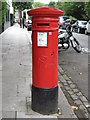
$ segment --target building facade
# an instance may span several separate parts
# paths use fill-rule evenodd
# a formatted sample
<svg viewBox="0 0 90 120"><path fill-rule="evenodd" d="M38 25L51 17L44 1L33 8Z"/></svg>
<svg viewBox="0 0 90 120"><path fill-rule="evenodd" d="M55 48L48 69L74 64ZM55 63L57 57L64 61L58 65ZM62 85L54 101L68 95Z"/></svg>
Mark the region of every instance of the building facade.
<svg viewBox="0 0 90 120"><path fill-rule="evenodd" d="M6 30L9 26L10 28L10 6L11 5L7 4L7 11L4 18L5 18L4 25L4 30Z"/></svg>

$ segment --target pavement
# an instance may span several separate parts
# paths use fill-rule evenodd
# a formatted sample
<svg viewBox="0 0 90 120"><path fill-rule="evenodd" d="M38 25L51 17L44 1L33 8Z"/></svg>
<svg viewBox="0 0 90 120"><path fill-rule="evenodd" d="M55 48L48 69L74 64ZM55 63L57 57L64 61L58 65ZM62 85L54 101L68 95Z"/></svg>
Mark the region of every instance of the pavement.
<svg viewBox="0 0 90 120"><path fill-rule="evenodd" d="M30 34L26 29L20 28L21 27L17 24L13 25L15 26L10 27L6 30L0 36L0 48L2 52L0 52L0 56L1 54L2 56L0 60L0 78L3 78L1 79L0 80L0 95L2 94L2 100L1 98L2 103L0 106L3 109L0 109L0 114L2 118L14 118L18 120L18 118L31 118L29 119L38 118L52 118L56 119L61 118L76 118L77 120L77 117L74 112L74 109L77 109L77 107L73 105L70 105L62 89L62 85L61 83L62 81L66 81L67 77L68 76L64 77L65 75L61 67L59 65L58 68L58 84L59 88L58 103L58 113L49 115L43 115L33 111L31 108L31 95L32 77L32 47Z"/></svg>
<svg viewBox="0 0 90 120"><path fill-rule="evenodd" d="M0 118L1 120L2 112L2 44L1 35L0 37Z"/></svg>

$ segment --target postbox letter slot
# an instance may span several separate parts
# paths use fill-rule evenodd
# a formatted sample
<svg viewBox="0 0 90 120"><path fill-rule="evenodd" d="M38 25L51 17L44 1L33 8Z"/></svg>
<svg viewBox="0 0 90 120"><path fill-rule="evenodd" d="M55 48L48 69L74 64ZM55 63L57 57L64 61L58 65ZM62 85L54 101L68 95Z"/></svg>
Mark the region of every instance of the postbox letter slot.
<svg viewBox="0 0 90 120"><path fill-rule="evenodd" d="M37 26L49 26L49 23L37 23Z"/></svg>

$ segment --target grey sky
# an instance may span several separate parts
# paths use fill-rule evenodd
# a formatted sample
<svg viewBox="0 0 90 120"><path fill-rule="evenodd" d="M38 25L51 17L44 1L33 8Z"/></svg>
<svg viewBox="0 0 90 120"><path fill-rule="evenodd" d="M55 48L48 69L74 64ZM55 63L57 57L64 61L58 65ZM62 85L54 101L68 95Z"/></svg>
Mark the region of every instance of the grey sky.
<svg viewBox="0 0 90 120"><path fill-rule="evenodd" d="M53 1L57 2L59 0L34 0L34 2L41 2L45 4L47 4L51 1Z"/></svg>

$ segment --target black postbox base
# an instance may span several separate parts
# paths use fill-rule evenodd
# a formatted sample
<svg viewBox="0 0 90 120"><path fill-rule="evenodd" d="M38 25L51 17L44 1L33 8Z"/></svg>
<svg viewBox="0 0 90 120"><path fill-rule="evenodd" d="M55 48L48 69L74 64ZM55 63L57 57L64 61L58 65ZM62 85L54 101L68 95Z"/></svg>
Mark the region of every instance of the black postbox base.
<svg viewBox="0 0 90 120"><path fill-rule="evenodd" d="M46 115L53 114L57 112L58 110L58 86L54 88L47 89L37 88L33 86L32 87L32 105L31 103L32 107L32 111L33 110L36 112Z"/></svg>

